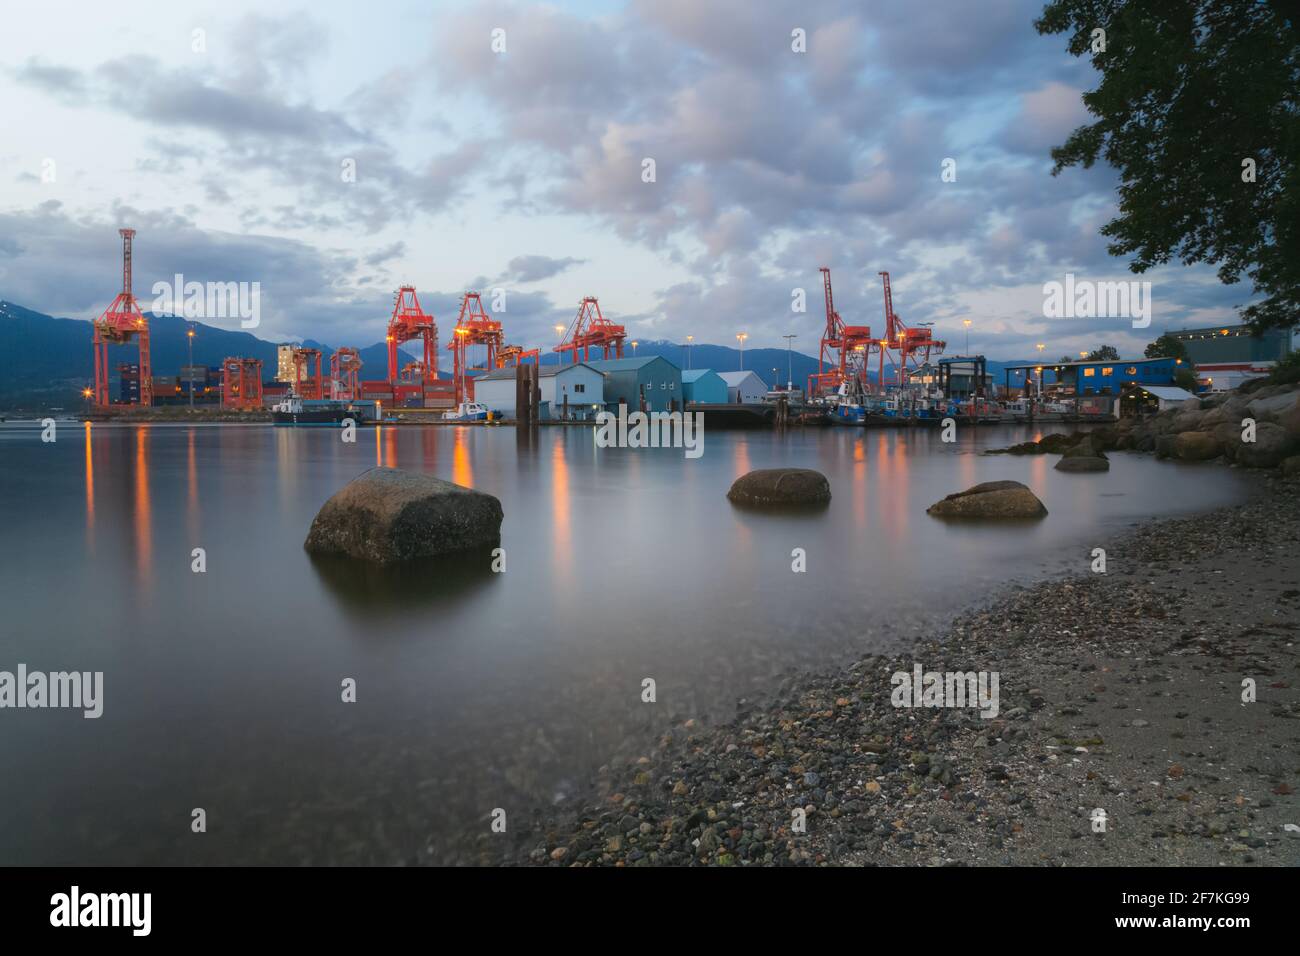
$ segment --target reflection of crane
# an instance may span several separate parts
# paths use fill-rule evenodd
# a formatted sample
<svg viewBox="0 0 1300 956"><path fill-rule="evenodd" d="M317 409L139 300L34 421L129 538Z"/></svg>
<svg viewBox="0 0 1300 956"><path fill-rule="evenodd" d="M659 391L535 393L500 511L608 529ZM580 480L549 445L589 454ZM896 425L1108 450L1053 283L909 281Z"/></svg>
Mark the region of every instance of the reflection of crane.
<svg viewBox="0 0 1300 956"><path fill-rule="evenodd" d="M223 361L222 372L222 407L228 409L259 409L263 403L262 380L263 362L254 358L228 357Z"/></svg>
<svg viewBox="0 0 1300 956"><path fill-rule="evenodd" d="M434 317L423 312L418 301L415 288L408 285L400 288L395 298L395 304L388 328L387 338L388 352L388 382L395 385L398 377L398 346L417 337L423 340L422 360L426 382L436 378L437 370L437 329Z"/></svg>
<svg viewBox="0 0 1300 956"><path fill-rule="evenodd" d="M878 343L880 350L880 385L884 386L884 365L886 352L897 352L897 357L890 356L898 368L899 385L903 384L909 359L914 366L928 361L932 351L942 353L947 343L933 339L931 329L926 327L912 328L907 327L893 310L889 272L883 271L878 274L882 277L886 323L886 334ZM915 357L920 354L920 361Z"/></svg>
<svg viewBox="0 0 1300 956"><path fill-rule="evenodd" d="M531 359L537 365L540 361L540 353L538 349L524 350L520 345L505 345L497 352L495 366L499 369L509 367L515 367Z"/></svg>
<svg viewBox="0 0 1300 956"><path fill-rule="evenodd" d="M118 231L123 240L123 279L122 290L108 307L93 323L94 396L96 405L105 406L110 405L109 388L108 345L123 345L136 336L139 353L139 403L144 406L152 406L152 383L148 321L142 312L132 292L132 241L136 230L123 228Z"/></svg>
<svg viewBox="0 0 1300 956"><path fill-rule="evenodd" d="M874 344L869 326L846 326L834 306L830 271L828 267L821 267L824 283L826 326L821 339L818 372L808 377L808 396L835 391L842 384L848 383L850 389L860 393L866 390L866 359Z"/></svg>
<svg viewBox="0 0 1300 956"><path fill-rule="evenodd" d="M330 362L330 378L331 398L351 401L360 397L359 372L363 364L357 349L350 347L341 347L332 354Z"/></svg>
<svg viewBox="0 0 1300 956"><path fill-rule="evenodd" d="M322 356L321 349L293 347L291 355L294 368L294 394L305 399L318 400L323 398L321 367Z"/></svg>
<svg viewBox="0 0 1300 956"><path fill-rule="evenodd" d="M572 362L578 362L578 352L582 350L582 360L587 361L591 347L602 349L604 359L609 359L612 348L615 358L623 358L623 343L626 336L625 327L610 322L604 318L596 298L588 296L581 301L578 312L560 344L552 349L557 353L572 352Z"/></svg>
<svg viewBox="0 0 1300 956"><path fill-rule="evenodd" d="M447 348L453 352L453 386L456 405L471 399L472 393L472 384L467 384L470 371L495 370L497 353L503 339L502 325L484 310L479 292L466 292L463 297L457 323ZM471 368L468 363L468 348L480 344L486 346L487 355L483 366Z"/></svg>

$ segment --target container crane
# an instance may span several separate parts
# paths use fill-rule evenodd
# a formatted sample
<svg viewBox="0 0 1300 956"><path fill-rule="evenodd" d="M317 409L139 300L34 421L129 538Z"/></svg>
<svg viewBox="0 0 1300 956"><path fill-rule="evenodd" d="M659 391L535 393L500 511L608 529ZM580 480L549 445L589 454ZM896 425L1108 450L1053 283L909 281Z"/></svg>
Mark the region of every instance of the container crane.
<svg viewBox="0 0 1300 956"><path fill-rule="evenodd" d="M808 397L833 392L846 383L859 392L865 392L867 387L866 371L868 355L875 345L869 326L846 326L834 305L831 276L829 267L821 267L819 271L823 274L826 324L820 344L818 372L808 377Z"/></svg>
<svg viewBox="0 0 1300 956"><path fill-rule="evenodd" d="M359 372L363 364L358 350L351 347L341 347L332 354L330 362L330 380L331 398L338 400L354 400L360 398Z"/></svg>
<svg viewBox="0 0 1300 956"><path fill-rule="evenodd" d="M497 354L503 340L502 324L491 317L484 309L479 292L466 292L463 296L457 321L448 350L453 351L453 382L454 400L457 405L472 400L472 377L468 374L472 371L494 370L497 366ZM488 352L483 366L470 368L467 350L474 345L485 345Z"/></svg>
<svg viewBox="0 0 1300 956"><path fill-rule="evenodd" d="M422 310L414 286L401 286L395 297L395 303L386 338L388 347L388 383L396 386L399 374L398 357L398 346L419 337L423 343L422 361L424 378L421 385L437 377L437 328L435 318Z"/></svg>
<svg viewBox="0 0 1300 956"><path fill-rule="evenodd" d="M294 393L301 398L311 400L318 400L323 398L321 366L322 362L321 349L293 347L291 355L294 368Z"/></svg>
<svg viewBox="0 0 1300 956"><path fill-rule="evenodd" d="M551 350L558 353L572 352L572 363L578 363L578 350L582 350L582 360L587 361L591 347L602 349L603 358L609 359L612 348L615 358L621 359L623 355L623 343L626 337L625 327L610 322L603 317L597 298L588 296L581 300L578 312L561 342Z"/></svg>
<svg viewBox="0 0 1300 956"><path fill-rule="evenodd" d="M136 229L118 229L123 241L123 276L122 289L108 307L93 323L94 398L96 406L105 407L110 404L109 383L108 345L125 345L134 337L137 341L139 356L139 404L147 407L152 405L152 382L149 335L149 324L133 294L132 287L132 244Z"/></svg>
<svg viewBox="0 0 1300 956"><path fill-rule="evenodd" d="M932 351L940 355L946 346L944 341L934 339L928 327L908 328L893 310L890 277L887 271L877 273L882 277L886 326L885 336L878 342L880 354L879 378L880 386L884 387L884 368L886 352L898 354L893 360L898 368L898 385L903 385L909 359L914 366L928 361ZM919 363L916 355L921 355Z"/></svg>
<svg viewBox="0 0 1300 956"><path fill-rule="evenodd" d="M263 401L262 378L263 363L259 358L228 357L222 363L222 408L242 410L262 408Z"/></svg>
<svg viewBox="0 0 1300 956"><path fill-rule="evenodd" d="M520 345L504 345L497 353L495 365L497 369L517 366L531 359L537 365L540 361L540 349L524 350Z"/></svg>

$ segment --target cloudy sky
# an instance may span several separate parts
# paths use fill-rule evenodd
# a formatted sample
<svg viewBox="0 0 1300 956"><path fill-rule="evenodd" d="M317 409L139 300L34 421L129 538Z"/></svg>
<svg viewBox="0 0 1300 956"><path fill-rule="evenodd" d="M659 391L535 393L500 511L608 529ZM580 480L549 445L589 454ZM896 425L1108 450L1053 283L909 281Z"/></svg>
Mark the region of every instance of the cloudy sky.
<svg viewBox="0 0 1300 956"><path fill-rule="evenodd" d="M638 337L733 344L736 331L749 332L749 346L783 346L786 332L814 354L822 325L819 265L832 267L837 305L847 323L883 326L879 271L890 271L896 310L909 325L929 321L955 352L965 349L964 319L971 319L970 346L995 358L1027 357L1040 340L1054 357L1109 342L1131 355L1163 328L1228 321L1249 290L1219 286L1210 270L1174 266L1150 273L1155 318L1145 333L1124 319L1044 319L1042 285L1070 273L1096 281L1132 278L1097 231L1114 213L1115 173L1101 168L1052 176L1048 150L1086 119L1079 93L1096 85L1092 67L1065 54L1065 37L1039 37L1031 26L1041 1L642 0L540 3L319 0L296 13L257 1L134 0L129 6L44 0L7 9L0 54L0 298L57 315L92 319L118 290L121 225L136 227L136 292L144 300L157 279L261 283L262 337L366 345L381 339L396 286L413 283L446 337L464 289L504 289L507 340L548 347L587 294ZM793 289L807 289L808 312L791 312ZM956 160L956 182L943 182L942 163ZM792 31L804 30L807 52L793 51ZM654 159L655 182L643 182L645 159Z"/></svg>

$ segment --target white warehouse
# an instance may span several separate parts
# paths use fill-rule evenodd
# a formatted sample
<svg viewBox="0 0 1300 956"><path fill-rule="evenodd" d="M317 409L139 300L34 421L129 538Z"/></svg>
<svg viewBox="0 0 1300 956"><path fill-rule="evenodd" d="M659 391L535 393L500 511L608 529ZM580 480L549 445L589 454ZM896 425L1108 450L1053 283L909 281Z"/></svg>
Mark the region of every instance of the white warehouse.
<svg viewBox="0 0 1300 956"><path fill-rule="evenodd" d="M755 404L762 402L768 390L766 384L754 371L740 371L722 372L718 373L726 384L728 393L728 403Z"/></svg>
<svg viewBox="0 0 1300 956"><path fill-rule="evenodd" d="M540 418L544 420L564 419L566 412L569 420L594 420L598 411L604 408L604 375L585 363L580 363L543 366L539 368ZM474 400L506 418L516 418L516 369L512 367L483 374L474 378Z"/></svg>

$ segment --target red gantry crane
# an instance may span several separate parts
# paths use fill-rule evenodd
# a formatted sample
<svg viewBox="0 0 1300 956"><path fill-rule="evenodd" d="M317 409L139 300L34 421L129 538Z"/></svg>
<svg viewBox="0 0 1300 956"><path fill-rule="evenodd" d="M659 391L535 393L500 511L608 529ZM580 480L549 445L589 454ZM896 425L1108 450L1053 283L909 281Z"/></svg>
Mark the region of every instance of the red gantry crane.
<svg viewBox="0 0 1300 956"><path fill-rule="evenodd" d="M808 377L808 397L833 392L846 382L856 383L857 390L865 392L867 387L866 371L868 355L875 345L869 326L846 326L834 305L830 268L820 267L824 282L826 326L821 339L818 372Z"/></svg>
<svg viewBox="0 0 1300 956"><path fill-rule="evenodd" d="M623 358L623 344L626 334L624 326L612 323L604 318L596 298L588 296L581 301L578 312L561 342L553 351L559 353L572 351L572 363L578 363L578 350L582 350L582 360L587 361L591 347L602 349L603 359L609 359L612 348L615 358Z"/></svg>
<svg viewBox="0 0 1300 956"><path fill-rule="evenodd" d="M515 367L531 359L537 365L540 361L540 349L524 350L520 345L506 345L501 347L496 356L496 368L500 369L508 367Z"/></svg>
<svg viewBox="0 0 1300 956"><path fill-rule="evenodd" d="M322 354L320 349L294 347L291 354L294 367L294 393L301 398L311 400L319 400L323 398L321 366L322 362Z"/></svg>
<svg viewBox="0 0 1300 956"><path fill-rule="evenodd" d="M226 409L260 409L263 402L262 377L263 364L260 359L236 357L228 357L223 361L222 372L222 407Z"/></svg>
<svg viewBox="0 0 1300 956"><path fill-rule="evenodd" d="M357 349L350 347L341 347L332 354L330 362L330 380L331 398L338 400L354 400L360 398L360 390L359 373L363 363Z"/></svg>
<svg viewBox="0 0 1300 956"><path fill-rule="evenodd" d="M420 385L437 378L437 326L433 316L425 313L420 306L414 287L407 285L400 288L395 298L395 304L388 328L387 338L388 352L388 380L391 386L397 383L399 374L398 357L398 346L417 337L423 339L422 367L424 376Z"/></svg>
<svg viewBox="0 0 1300 956"><path fill-rule="evenodd" d="M152 406L152 382L149 339L149 325L132 292L132 243L136 230L124 228L118 231L123 240L123 277L122 290L108 307L93 323L94 394L96 406L110 405L109 385L108 346L126 344L133 336L137 339L139 354L139 405Z"/></svg>
<svg viewBox="0 0 1300 956"><path fill-rule="evenodd" d="M494 319L484 310L479 292L466 292L463 297L457 322L447 349L453 352L453 387L456 405L472 399L472 383L469 371L489 371L497 368L497 353L503 342L502 324ZM475 345L485 345L487 352L483 367L469 367L468 349Z"/></svg>
<svg viewBox="0 0 1300 956"><path fill-rule="evenodd" d="M946 345L944 341L934 339L929 327L912 328L907 327L893 310L890 277L886 270L879 273L882 278L886 324L885 336L879 341L880 353L879 380L882 390L884 386L884 365L887 352L898 353L893 359L898 369L898 384L902 386L909 359L914 366L928 361L932 351L942 353Z"/></svg>

